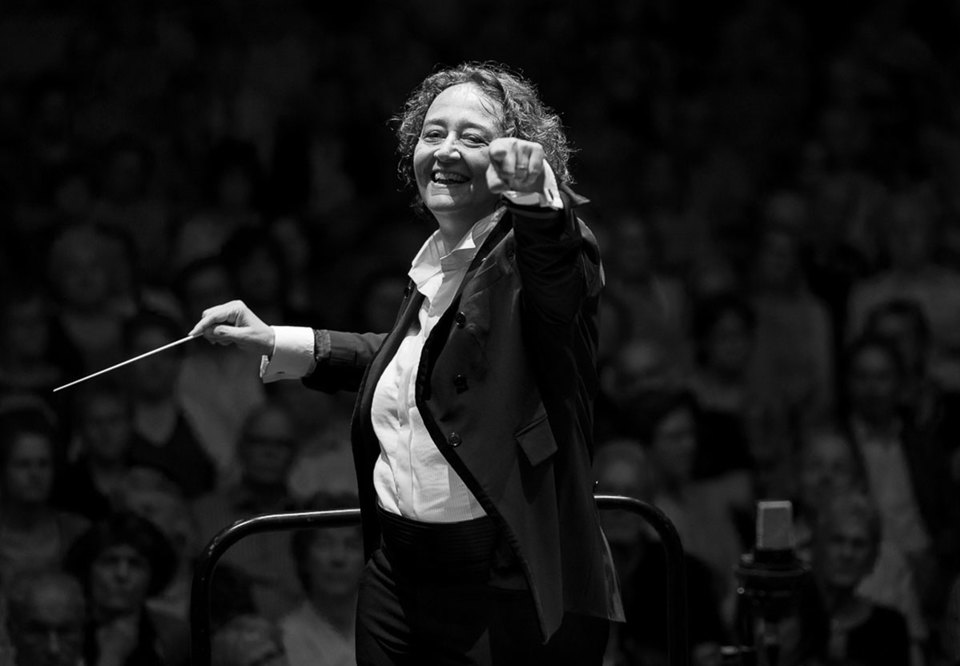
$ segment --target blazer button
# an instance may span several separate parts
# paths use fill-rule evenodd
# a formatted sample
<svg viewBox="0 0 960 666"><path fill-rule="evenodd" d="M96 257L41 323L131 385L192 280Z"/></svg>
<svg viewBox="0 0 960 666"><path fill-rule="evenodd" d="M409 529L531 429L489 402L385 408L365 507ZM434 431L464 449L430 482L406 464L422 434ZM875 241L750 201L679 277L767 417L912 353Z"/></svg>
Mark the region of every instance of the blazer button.
<svg viewBox="0 0 960 666"><path fill-rule="evenodd" d="M462 374L459 374L454 377L453 383L457 393L462 393L468 390L468 381L466 376Z"/></svg>
<svg viewBox="0 0 960 666"><path fill-rule="evenodd" d="M462 441L461 436L456 432L451 432L448 438L448 444L452 447L456 447L460 445Z"/></svg>
<svg viewBox="0 0 960 666"><path fill-rule="evenodd" d="M467 320L465 314L461 311L456 314L454 319L455 323L458 328L463 328L465 325Z"/></svg>

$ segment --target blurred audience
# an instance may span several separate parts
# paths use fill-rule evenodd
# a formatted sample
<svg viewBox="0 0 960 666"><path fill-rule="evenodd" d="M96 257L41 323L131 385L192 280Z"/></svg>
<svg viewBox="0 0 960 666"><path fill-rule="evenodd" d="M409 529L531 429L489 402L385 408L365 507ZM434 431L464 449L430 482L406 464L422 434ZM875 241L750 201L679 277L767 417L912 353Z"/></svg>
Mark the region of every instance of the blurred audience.
<svg viewBox="0 0 960 666"><path fill-rule="evenodd" d="M55 485L55 503L59 506L81 514L93 521L106 517L112 511L114 495L123 481L130 464L130 454L134 439L138 437L133 431L133 413L128 394L119 386L107 381L97 381L88 386L77 398L76 433L78 437L78 447L74 460L67 463Z"/></svg>
<svg viewBox="0 0 960 666"><path fill-rule="evenodd" d="M293 666L285 654L280 632L275 623L261 616L249 614L235 617L218 629L213 635L211 651L211 666Z"/></svg>
<svg viewBox="0 0 960 666"><path fill-rule="evenodd" d="M175 553L165 537L150 521L128 512L118 512L95 524L74 543L66 559L65 568L82 582L86 594L88 615L83 653L86 663L107 666L185 666L189 663L189 626L178 618L148 609L147 599L167 587L175 566Z"/></svg>
<svg viewBox="0 0 960 666"><path fill-rule="evenodd" d="M626 511L608 510L601 515L603 527L612 551L620 580L627 623L623 626L614 624L605 662L611 666L625 666L636 663L667 664L667 633L665 605L668 592L666 581L666 556L656 533L642 518ZM721 645L727 642L729 633L720 616L719 598L709 570L700 560L688 554L685 559L687 592L688 632L692 663L698 666L716 663ZM613 439L600 444L594 462L598 493L632 497L648 502L653 502L654 474L647 454L638 441L627 439Z"/></svg>
<svg viewBox="0 0 960 666"><path fill-rule="evenodd" d="M182 348L178 347L140 360L126 368L133 405L133 427L138 437L133 443L130 453L131 461L163 468L182 487L186 497L195 498L216 486L216 468L199 441L178 400L176 389L183 353ZM143 312L128 320L125 330L126 348L131 358L171 343L183 337L181 328L176 320L157 313Z"/></svg>
<svg viewBox="0 0 960 666"><path fill-rule="evenodd" d="M198 498L194 503L193 510L201 543L206 543L219 532L237 520L260 514L293 511L297 506L288 488L288 476L297 451L291 419L284 408L277 404L268 402L248 413L237 447L240 476L236 482ZM289 536L276 533L266 533L251 536L234 546L224 556L223 563L233 567L250 585L256 611L274 621L299 604L303 597L288 545Z"/></svg>
<svg viewBox="0 0 960 666"><path fill-rule="evenodd" d="M873 566L877 556L881 537L881 519L869 498L863 494L848 493L837 495L824 505L814 530L812 557L812 574L801 596L797 620L799 624L797 645L786 645L780 662L786 665L811 663L836 664L882 664L892 666L907 666L911 664L909 638L905 619L898 611L872 603L857 592L857 587Z"/></svg>
<svg viewBox="0 0 960 666"><path fill-rule="evenodd" d="M12 651L11 660L2 662L10 666L77 666L83 663L84 634L87 618L85 599L81 586L77 580L68 574L53 570L48 570L22 575L5 587L6 627Z"/></svg>
<svg viewBox="0 0 960 666"><path fill-rule="evenodd" d="M706 564L711 574L712 584L721 602L725 621L731 621L736 588L734 570L746 543L752 540L741 533L738 523L742 523L745 511L748 518L753 507L750 489L728 479L699 481L694 478L693 472L700 448L696 402L689 392L680 391L657 396L649 396L643 404L636 405L645 421L640 440L648 452L654 476L653 500L675 525L681 537L686 551Z"/></svg>
<svg viewBox="0 0 960 666"><path fill-rule="evenodd" d="M88 526L88 521L80 515L55 508L51 500L59 454L55 432L41 414L32 411L4 414L0 421L0 551L0 584L8 584L27 572L59 567L73 543Z"/></svg>
<svg viewBox="0 0 960 666"><path fill-rule="evenodd" d="M292 535L291 546L293 558L306 598L300 607L284 616L280 623L286 655L290 666L313 666L319 664L331 666L350 666L356 663L355 648L355 616L360 577L365 564L360 525L343 527L329 527L297 531ZM352 508L358 505L356 494L333 495L321 492L311 497L301 509L311 511Z"/></svg>
<svg viewBox="0 0 960 666"><path fill-rule="evenodd" d="M231 480L236 476L236 458L234 446L239 437L241 426L248 412L263 403L265 396L264 386L255 372L251 372L251 357L236 348L220 348L202 344L190 344L184 349L182 365L177 384L177 395L185 413L205 449L216 465L220 483ZM198 318L206 308L232 299L235 295L227 270L219 256L194 261L183 268L177 275L176 290L180 298L185 317L191 320ZM218 390L210 390L214 385Z"/></svg>
<svg viewBox="0 0 960 666"><path fill-rule="evenodd" d="M860 338L848 348L844 362L843 425L850 440L858 470L877 505L884 532L890 540L898 544L910 563L925 613L933 620L941 613L945 582L960 565L960 493L950 477L945 451L930 433L917 429L901 407L900 398L905 375L904 365L896 347L882 338Z"/></svg>

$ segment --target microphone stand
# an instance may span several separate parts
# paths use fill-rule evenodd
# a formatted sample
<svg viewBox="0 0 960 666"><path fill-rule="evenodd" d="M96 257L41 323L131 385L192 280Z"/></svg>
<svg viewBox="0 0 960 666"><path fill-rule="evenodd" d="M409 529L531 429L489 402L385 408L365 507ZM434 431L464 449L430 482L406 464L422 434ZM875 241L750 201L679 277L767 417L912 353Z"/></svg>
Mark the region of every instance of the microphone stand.
<svg viewBox="0 0 960 666"><path fill-rule="evenodd" d="M777 549L754 548L751 552L743 554L735 570L739 583L737 591L738 600L737 625L740 642L739 663L745 666L777 666L781 648L778 631L778 623L790 614L798 602L800 585L809 573L809 567L798 559L793 548Z"/></svg>

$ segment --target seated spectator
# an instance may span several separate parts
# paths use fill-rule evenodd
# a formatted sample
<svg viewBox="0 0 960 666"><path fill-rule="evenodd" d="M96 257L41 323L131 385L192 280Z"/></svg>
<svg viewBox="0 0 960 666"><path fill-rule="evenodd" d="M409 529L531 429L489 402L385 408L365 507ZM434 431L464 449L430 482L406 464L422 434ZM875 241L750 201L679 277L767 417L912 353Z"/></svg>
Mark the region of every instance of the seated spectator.
<svg viewBox="0 0 960 666"><path fill-rule="evenodd" d="M295 510L296 506L287 486L288 477L297 449L290 418L284 409L275 403L267 403L249 414L237 446L238 462L241 470L239 480L196 500L193 510L201 543L206 543L219 532L236 521L260 514ZM223 557L223 563L232 566L251 584L256 612L275 620L294 608L303 597L288 546L288 536L276 533L252 535L236 545Z"/></svg>
<svg viewBox="0 0 960 666"><path fill-rule="evenodd" d="M235 347L223 348L202 344L189 344L183 351L183 358L176 389L179 403L202 445L215 464L219 483L236 480L236 455L235 448L245 415L265 401L264 386L255 372L251 372L250 356ZM177 290L185 315L191 320L199 319L204 309L229 300L235 296L228 273L219 257L196 260L184 267L177 277Z"/></svg>
<svg viewBox="0 0 960 666"><path fill-rule="evenodd" d="M620 580L626 620L625 625L614 624L608 647L608 657L613 664L666 664L667 634L665 603L667 597L665 553L651 529L642 518L627 511L607 510L602 513L603 529L611 548ZM702 562L688 554L686 558L688 629L692 663L696 665L713 663L727 635L719 614L719 602L710 572ZM639 442L627 439L605 441L598 449L594 461L598 492L628 496L650 502L654 488L650 462Z"/></svg>
<svg viewBox="0 0 960 666"><path fill-rule="evenodd" d="M232 619L215 632L212 639L211 654L211 666L292 666L286 658L279 630L273 622L257 615L241 615Z"/></svg>
<svg viewBox="0 0 960 666"><path fill-rule="evenodd" d="M8 666L79 666L83 657L84 633L86 618L86 607L82 589L77 580L68 574L56 571L43 571L21 576L6 589L5 596L7 610L6 629L13 652L13 660L2 662Z"/></svg>
<svg viewBox="0 0 960 666"><path fill-rule="evenodd" d="M175 569L166 587L148 600L147 605L152 611L161 611L185 621L189 621L189 608L192 583L194 558L200 551L195 524L188 500L184 496L182 488L161 469L136 464L128 469L114 495L114 505L117 510L132 512L150 521L162 532L171 545L176 556Z"/></svg>
<svg viewBox="0 0 960 666"><path fill-rule="evenodd" d="M935 261L934 233L936 221L936 203L928 190L921 186L895 193L888 205L884 207L880 221L882 249L889 261L889 268L856 284L851 292L848 310L848 339L861 336L868 312L881 303L902 298L916 301L922 309L930 326L931 372L943 386L953 390L960 390L960 360L956 351L960 348L960 273Z"/></svg>
<svg viewBox="0 0 960 666"><path fill-rule="evenodd" d="M824 506L816 525L813 544L812 577L802 591L797 618L799 625L799 642L785 652L797 655L800 663L825 663L858 664L884 666L910 666L910 643L905 619L898 611L875 604L857 593L857 587L873 566L877 556L881 537L881 520L875 508L867 496L857 493L845 493L837 496Z"/></svg>
<svg viewBox="0 0 960 666"><path fill-rule="evenodd" d="M77 424L79 439L79 450L77 459L67 465L58 479L55 490L55 502L58 506L71 509L94 521L106 517L112 509L111 498L121 483L129 467L130 451L136 436L132 429L132 408L126 394L120 387L107 383L96 382L89 385L78 395Z"/></svg>
<svg viewBox="0 0 960 666"><path fill-rule="evenodd" d="M930 619L938 617L941 611L946 582L960 569L960 492L949 476L948 458L939 443L931 434L916 429L899 403L904 375L903 363L895 347L882 338L860 338L849 346L844 358L844 402L843 425L852 444L854 458L879 511L885 536L900 546L911 565L925 612Z"/></svg>
<svg viewBox="0 0 960 666"><path fill-rule="evenodd" d="M355 646L355 621L357 597L360 579L365 563L363 552L361 527L357 526L322 527L294 532L291 541L292 555L306 598L299 608L284 616L280 623L286 653L290 666L350 666L356 663ZM321 492L313 496L302 509L312 511L353 508L360 504L355 494L330 495Z"/></svg>
<svg viewBox="0 0 960 666"><path fill-rule="evenodd" d="M164 536L150 521L128 512L118 512L95 524L76 541L66 559L65 568L81 581L85 589L88 607L88 621L84 649L86 663L125 666L187 666L189 657L189 626L178 618L149 610L146 600L167 587L175 566L175 554Z"/></svg>
<svg viewBox="0 0 960 666"><path fill-rule="evenodd" d="M647 450L654 474L654 503L664 511L678 529L686 551L706 564L711 573L726 619L732 618L736 587L733 572L747 541L741 534L738 523L746 507L753 506L749 491L732 484L694 480L693 471L700 444L697 426L697 404L688 392L675 392L651 397L638 408L645 423L640 441Z"/></svg>
<svg viewBox="0 0 960 666"><path fill-rule="evenodd" d="M118 294L119 286L109 240L103 231L91 226L77 226L65 229L54 241L49 249L47 259L47 271L54 299L54 315L52 319L50 347L54 362L77 376L96 371L123 360L123 325L128 315L127 307Z"/></svg>
<svg viewBox="0 0 960 666"><path fill-rule="evenodd" d="M948 390L931 374L931 332L924 310L917 301L906 299L895 299L878 304L867 313L864 328L864 335L882 338L892 343L899 352L904 366L904 376L900 398L908 414L913 427L934 437L946 448L951 458L951 473L955 482L960 483L960 391L953 389Z"/></svg>
<svg viewBox="0 0 960 666"><path fill-rule="evenodd" d="M801 560L810 562L812 558L814 528L824 501L838 494L864 490L864 482L860 474L848 439L836 428L825 426L808 431L802 439L798 466L798 487L794 502L794 537L797 553ZM927 622L922 612L913 574L908 561L898 543L884 537L880 542L874 565L858 586L857 592L874 603L894 608L904 616L907 622L915 664L920 663L919 659L929 635Z"/></svg>
<svg viewBox="0 0 960 666"><path fill-rule="evenodd" d="M784 227L769 226L761 232L753 268L753 283L750 302L756 317L755 348L751 358L753 373L762 392L777 396L791 416L794 423L813 423L830 413L833 407L834 381L833 327L825 305L810 292L801 264L801 243L797 233Z"/></svg>
<svg viewBox="0 0 960 666"><path fill-rule="evenodd" d="M65 381L68 371L77 370L77 364L65 368L53 362L51 353L50 306L44 294L35 288L0 295L0 396L22 393L32 393L48 399L51 390Z"/></svg>
<svg viewBox="0 0 960 666"><path fill-rule="evenodd" d="M700 408L701 450L695 474L700 478L709 478L737 471L745 483L754 466L775 466L786 454L786 413L782 401L773 393L761 391L754 372L753 358L756 342L756 313L745 299L734 293L722 293L698 302L693 314L693 335L695 343L695 366L690 386Z"/></svg>
<svg viewBox="0 0 960 666"><path fill-rule="evenodd" d="M55 437L49 425L39 414L31 412L5 414L0 427L0 503L3 509L0 513L0 582L7 584L26 572L59 567L64 557L76 538L88 527L88 521L79 515L55 509L51 502L56 454Z"/></svg>
<svg viewBox="0 0 960 666"><path fill-rule="evenodd" d="M216 481L216 470L212 461L200 444L176 397L176 388L182 357L182 348L178 347L162 354L150 356L127 367L133 404L134 431L140 436L133 444L130 454L131 462L164 468L182 487L186 497L194 498L212 489ZM132 357L160 347L183 337L181 328L175 320L159 314L144 312L131 319L125 329L128 354Z"/></svg>

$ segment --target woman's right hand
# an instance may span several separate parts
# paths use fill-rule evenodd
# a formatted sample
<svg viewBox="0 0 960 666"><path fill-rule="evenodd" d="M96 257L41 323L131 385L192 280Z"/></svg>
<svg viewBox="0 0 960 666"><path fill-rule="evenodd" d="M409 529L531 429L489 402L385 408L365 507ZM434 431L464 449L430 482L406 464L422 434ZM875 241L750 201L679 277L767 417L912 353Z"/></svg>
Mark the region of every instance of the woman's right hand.
<svg viewBox="0 0 960 666"><path fill-rule="evenodd" d="M273 353L275 337L273 329L266 324L241 301L237 300L207 308L188 335L194 336L202 335L210 342L224 345L235 344L241 349L268 356Z"/></svg>

